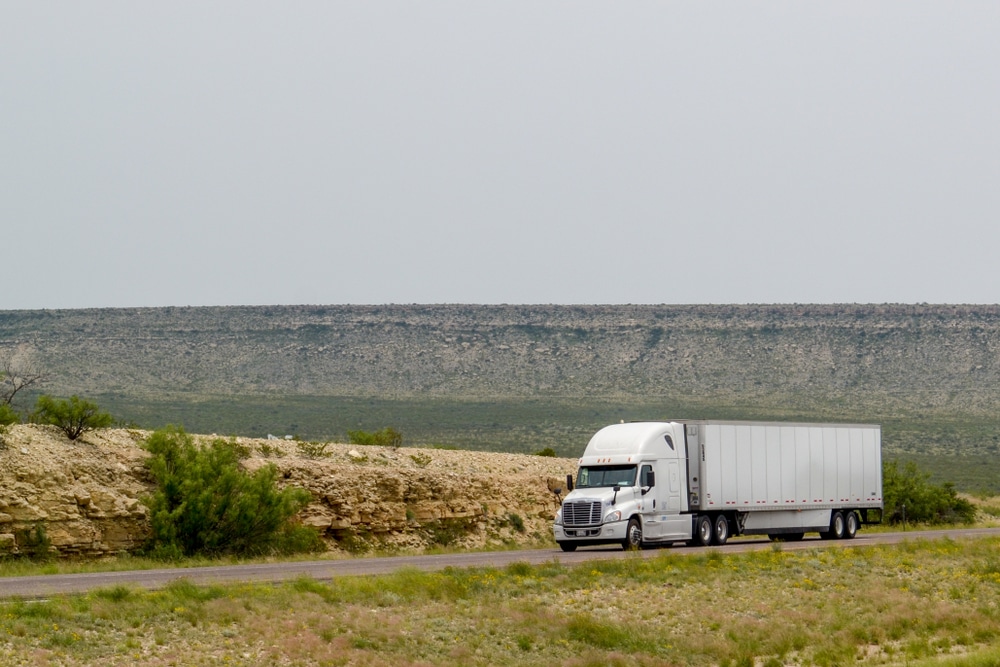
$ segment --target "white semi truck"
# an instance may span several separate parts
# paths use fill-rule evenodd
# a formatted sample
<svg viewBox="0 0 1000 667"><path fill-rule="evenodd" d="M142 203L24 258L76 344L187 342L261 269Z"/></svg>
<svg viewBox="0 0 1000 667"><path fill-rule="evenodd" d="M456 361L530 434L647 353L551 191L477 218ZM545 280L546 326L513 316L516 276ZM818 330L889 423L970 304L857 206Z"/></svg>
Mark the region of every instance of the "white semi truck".
<svg viewBox="0 0 1000 667"><path fill-rule="evenodd" d="M772 539L799 540L808 532L817 532L825 539L853 539L861 524L880 523L883 505L880 426L863 425L699 420L681 420L666 422L639 422L615 424L601 429L591 439L579 463L575 481L567 475L567 496L563 499L554 524L554 538L564 551L573 551L579 546L618 543L626 549L684 541L692 545L724 545L730 536L759 533Z"/></svg>

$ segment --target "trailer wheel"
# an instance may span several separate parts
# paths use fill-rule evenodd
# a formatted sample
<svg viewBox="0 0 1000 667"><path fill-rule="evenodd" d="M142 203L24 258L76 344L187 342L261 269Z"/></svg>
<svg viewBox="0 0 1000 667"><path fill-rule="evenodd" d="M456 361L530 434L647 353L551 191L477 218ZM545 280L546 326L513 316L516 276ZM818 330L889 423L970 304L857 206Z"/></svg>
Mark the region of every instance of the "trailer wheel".
<svg viewBox="0 0 1000 667"><path fill-rule="evenodd" d="M636 517L632 517L629 521L626 532L626 536L622 543L623 548L627 551L640 549L642 545L642 529L639 521Z"/></svg>
<svg viewBox="0 0 1000 667"><path fill-rule="evenodd" d="M832 539L843 539L845 534L845 521L843 513L839 511L835 511L832 515L829 534Z"/></svg>
<svg viewBox="0 0 1000 667"><path fill-rule="evenodd" d="M713 539L714 531L712 522L708 516L701 516L696 519L696 544L700 546L707 546L711 545Z"/></svg>
<svg viewBox="0 0 1000 667"><path fill-rule="evenodd" d="M713 542L717 545L721 546L726 544L729 536L729 526L728 521L724 515L720 515L715 519L714 526Z"/></svg>
<svg viewBox="0 0 1000 667"><path fill-rule="evenodd" d="M578 544L567 542L559 542L560 549L565 552L572 552L576 550Z"/></svg>
<svg viewBox="0 0 1000 667"><path fill-rule="evenodd" d="M855 512L851 511L845 515L844 539L852 539L856 536L859 526L859 521Z"/></svg>

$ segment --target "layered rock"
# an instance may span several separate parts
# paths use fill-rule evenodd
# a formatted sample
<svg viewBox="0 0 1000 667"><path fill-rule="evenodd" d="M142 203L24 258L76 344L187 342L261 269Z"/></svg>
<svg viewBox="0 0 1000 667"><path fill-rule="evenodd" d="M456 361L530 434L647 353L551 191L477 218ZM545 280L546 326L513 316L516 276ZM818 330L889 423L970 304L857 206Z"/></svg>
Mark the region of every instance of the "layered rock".
<svg viewBox="0 0 1000 667"><path fill-rule="evenodd" d="M297 519L318 529L331 550L420 549L436 545L476 547L508 543L522 544L550 540L551 520L559 503L553 492L573 469L574 461L536 456L428 449L364 447L331 443L321 448L303 446L296 442L238 439L252 455L244 463L249 470L273 463L279 470L281 483L306 488L314 497ZM137 430L111 429L88 434L80 441L70 442L53 428L26 425L9 428L0 451L0 552L17 553L48 547L60 555L94 557L131 551L140 547L149 535L148 511L141 498L153 491L143 462L146 455L140 444L149 433Z"/></svg>

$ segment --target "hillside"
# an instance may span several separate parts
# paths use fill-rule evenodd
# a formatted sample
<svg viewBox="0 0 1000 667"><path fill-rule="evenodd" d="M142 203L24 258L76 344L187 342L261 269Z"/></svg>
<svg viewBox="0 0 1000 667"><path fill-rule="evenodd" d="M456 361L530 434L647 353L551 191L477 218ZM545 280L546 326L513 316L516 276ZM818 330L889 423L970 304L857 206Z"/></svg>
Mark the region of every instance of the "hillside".
<svg viewBox="0 0 1000 667"><path fill-rule="evenodd" d="M345 429L403 423L418 441L456 443L463 429L491 447L533 451L536 445L554 443L568 454L594 426L617 418L710 416L876 421L886 424L889 447L907 451L954 450L985 455L1000 452L1000 306L926 305L551 306L395 305L108 309L52 311L0 311L0 353L31 360L48 374L47 393L98 397L120 417L149 428L180 420L193 430L262 435L272 428L314 437L342 436Z"/></svg>

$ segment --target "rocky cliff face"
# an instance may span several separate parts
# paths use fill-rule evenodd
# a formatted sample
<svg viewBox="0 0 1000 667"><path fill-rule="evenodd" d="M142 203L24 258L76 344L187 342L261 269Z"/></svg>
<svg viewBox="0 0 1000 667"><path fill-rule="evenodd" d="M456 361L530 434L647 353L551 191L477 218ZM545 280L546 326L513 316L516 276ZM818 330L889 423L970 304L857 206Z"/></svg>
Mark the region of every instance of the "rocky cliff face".
<svg viewBox="0 0 1000 667"><path fill-rule="evenodd" d="M318 528L331 550L420 549L435 545L474 547L510 543L520 544L550 539L551 520L559 504L550 488L561 487L576 461L535 456L426 449L366 447L328 443L318 458L304 456L298 444L288 441L238 439L252 453L246 464L250 469L273 462L279 469L284 483L309 489L314 499L299 515L303 523ZM136 430L111 429L87 434L82 441L70 442L54 429L29 424L9 428L0 451L0 553L29 552L37 540L39 525L59 555L93 557L138 549L148 535L148 514L141 498L151 490L143 463L145 455L139 444L147 434Z"/></svg>
<svg viewBox="0 0 1000 667"><path fill-rule="evenodd" d="M922 305L554 306L305 306L111 309L52 311L0 311L0 352L31 356L51 377L45 391L56 394L158 396L204 394L499 397L545 395L582 396L693 395L725 400L767 398L785 402L844 400L988 410L1000 405L1000 306Z"/></svg>

